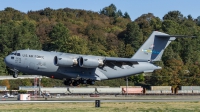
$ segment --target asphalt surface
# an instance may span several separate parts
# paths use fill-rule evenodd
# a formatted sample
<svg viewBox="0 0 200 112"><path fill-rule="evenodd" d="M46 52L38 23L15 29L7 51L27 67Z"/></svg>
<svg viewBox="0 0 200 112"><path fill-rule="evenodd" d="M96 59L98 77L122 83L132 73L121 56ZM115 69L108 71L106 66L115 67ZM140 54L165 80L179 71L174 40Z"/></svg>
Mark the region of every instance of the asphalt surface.
<svg viewBox="0 0 200 112"><path fill-rule="evenodd" d="M189 102L200 101L198 98L198 100L196 99L172 99L168 100L158 99L154 100L156 99L149 99L147 100L143 99L140 99L136 100L100 100L100 102ZM76 103L74 102L78 103L82 103L80 102L84 103L95 102L95 100L68 100L64 101L48 100L47 101L45 100L29 101L18 101L8 100L6 101L0 101L0 103L4 103L2 104L9 103Z"/></svg>
<svg viewBox="0 0 200 112"><path fill-rule="evenodd" d="M120 97L112 96L101 96L97 97L83 96L68 96L44 98L31 98L31 100L29 101L18 101L16 97L14 98L1 98L0 103L65 103L82 102L95 102L96 100L100 100L100 102L197 102L195 101L199 102L200 100L200 96L192 96L188 95L184 96L161 96L157 95L147 96L136 96L132 95L134 96L118 96Z"/></svg>

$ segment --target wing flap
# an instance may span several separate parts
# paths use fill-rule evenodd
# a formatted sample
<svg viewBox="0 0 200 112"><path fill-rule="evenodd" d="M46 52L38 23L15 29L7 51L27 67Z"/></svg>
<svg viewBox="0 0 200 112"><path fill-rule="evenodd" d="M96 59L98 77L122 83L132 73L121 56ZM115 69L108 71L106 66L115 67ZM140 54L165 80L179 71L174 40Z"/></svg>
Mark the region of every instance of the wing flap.
<svg viewBox="0 0 200 112"><path fill-rule="evenodd" d="M108 66L112 68L115 68L113 67L117 66L121 68L124 64L125 65L133 66L134 64L138 64L138 62L147 62L148 60L135 59L129 58L120 58L110 57L106 57L104 60L104 66Z"/></svg>
<svg viewBox="0 0 200 112"><path fill-rule="evenodd" d="M107 57L103 60L106 62L120 62L129 63L138 64L138 62L147 62L148 60L137 59L129 58L119 58L111 57Z"/></svg>

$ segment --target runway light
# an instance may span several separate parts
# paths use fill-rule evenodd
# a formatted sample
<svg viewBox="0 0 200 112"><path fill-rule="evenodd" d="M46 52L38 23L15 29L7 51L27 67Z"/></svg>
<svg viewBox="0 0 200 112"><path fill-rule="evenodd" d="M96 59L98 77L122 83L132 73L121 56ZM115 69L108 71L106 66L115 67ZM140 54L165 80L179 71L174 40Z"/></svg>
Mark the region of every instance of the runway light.
<svg viewBox="0 0 200 112"><path fill-rule="evenodd" d="M54 76L51 76L51 78L54 78Z"/></svg>

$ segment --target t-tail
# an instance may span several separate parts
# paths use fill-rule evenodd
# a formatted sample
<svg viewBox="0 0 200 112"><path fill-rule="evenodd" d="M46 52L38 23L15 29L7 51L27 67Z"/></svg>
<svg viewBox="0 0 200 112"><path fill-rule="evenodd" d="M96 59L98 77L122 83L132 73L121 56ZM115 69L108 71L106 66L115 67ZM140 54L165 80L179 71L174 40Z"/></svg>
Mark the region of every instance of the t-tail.
<svg viewBox="0 0 200 112"><path fill-rule="evenodd" d="M150 61L160 61L162 56L165 49L171 42L172 41L176 39L174 36L168 35L168 34L156 31L153 31L153 32L150 36L146 41L139 49L134 55L132 58L135 59L140 59Z"/></svg>

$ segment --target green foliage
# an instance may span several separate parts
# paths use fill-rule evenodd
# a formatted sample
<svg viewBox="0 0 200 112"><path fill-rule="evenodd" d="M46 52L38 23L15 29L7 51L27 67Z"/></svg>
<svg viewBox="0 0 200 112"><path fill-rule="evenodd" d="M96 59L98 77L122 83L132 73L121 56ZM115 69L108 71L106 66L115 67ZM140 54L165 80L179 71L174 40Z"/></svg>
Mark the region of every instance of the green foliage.
<svg viewBox="0 0 200 112"><path fill-rule="evenodd" d="M4 63L3 62L3 58L10 53L15 50L22 49L29 49L27 48L34 49L41 49L41 44L39 41L39 39L35 33L36 29L36 26L34 21L30 21L24 20L22 21L10 21L6 23L0 24L0 40L1 38L0 45L0 54L1 58L0 59L2 60L0 66L0 73L5 74L7 71Z"/></svg>
<svg viewBox="0 0 200 112"><path fill-rule="evenodd" d="M87 40L84 39L77 36L71 36L70 38L69 36L67 43L65 44L66 52L80 54L87 54L88 53Z"/></svg>
<svg viewBox="0 0 200 112"><path fill-rule="evenodd" d="M197 23L200 27L200 16L198 16L197 19Z"/></svg>
<svg viewBox="0 0 200 112"><path fill-rule="evenodd" d="M144 14L137 18L135 21L138 25L143 35L142 36L144 37L141 37L141 40L144 41L147 39L152 32L153 31L157 30L161 30L161 23L162 23L160 19L159 18L154 16L152 13L147 13L149 14Z"/></svg>
<svg viewBox="0 0 200 112"><path fill-rule="evenodd" d="M128 57L129 58L133 56L134 52L134 51L133 47L129 44L127 44L125 50L125 56L123 57Z"/></svg>
<svg viewBox="0 0 200 112"><path fill-rule="evenodd" d="M108 7L104 7L101 11L100 9L100 14L103 14L110 17L122 17L130 19L130 17L128 13L126 12L125 11L124 16L121 11L122 10L118 10L117 12L117 8L114 4L110 4Z"/></svg>
<svg viewBox="0 0 200 112"><path fill-rule="evenodd" d="M51 40L49 47L49 50L54 50L58 51L65 52L67 51L66 46L67 41L70 35L69 34L69 30L61 23L59 23L55 25L50 33L50 36L49 36Z"/></svg>
<svg viewBox="0 0 200 112"><path fill-rule="evenodd" d="M180 23L182 22L184 18L180 11L169 11L168 14L164 15L163 20L171 20L175 22Z"/></svg>
<svg viewBox="0 0 200 112"><path fill-rule="evenodd" d="M26 94L28 92L25 90L19 90L18 93L21 94Z"/></svg>
<svg viewBox="0 0 200 112"><path fill-rule="evenodd" d="M42 78L41 81L41 86L46 87L61 87L66 86L62 83L64 82L61 80L49 78Z"/></svg>
<svg viewBox="0 0 200 112"><path fill-rule="evenodd" d="M117 9L115 5L113 4L109 5L108 7L102 8L104 9L100 11L100 14L102 14L106 15L110 17L115 17L117 13L116 14Z"/></svg>
<svg viewBox="0 0 200 112"><path fill-rule="evenodd" d="M144 77L143 74L139 74L137 75L133 75L129 77L128 76L128 80L133 82L133 83L137 85L138 83L139 85L139 83L144 81Z"/></svg>
<svg viewBox="0 0 200 112"><path fill-rule="evenodd" d="M180 28L180 26L177 22L170 20L165 20L164 22L163 20L162 27L163 31L170 34L177 34Z"/></svg>
<svg viewBox="0 0 200 112"><path fill-rule="evenodd" d="M124 14L124 18L130 18L129 14L126 12Z"/></svg>
<svg viewBox="0 0 200 112"><path fill-rule="evenodd" d="M9 88L10 90L10 85L9 80L6 79L2 81L1 84L2 86L6 86L8 90Z"/></svg>
<svg viewBox="0 0 200 112"><path fill-rule="evenodd" d="M142 34L140 30L138 25L136 24L138 23L132 22L127 24L126 33L124 36L124 40L126 45L128 44L132 44L131 45L136 53L137 49L138 50L142 42Z"/></svg>

